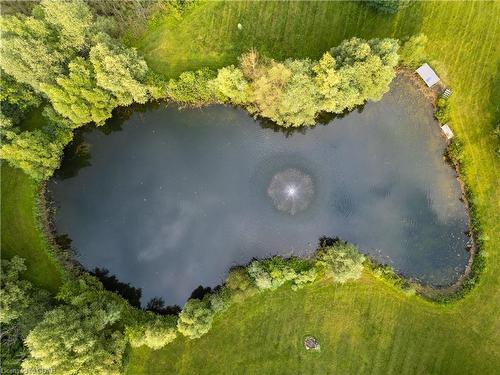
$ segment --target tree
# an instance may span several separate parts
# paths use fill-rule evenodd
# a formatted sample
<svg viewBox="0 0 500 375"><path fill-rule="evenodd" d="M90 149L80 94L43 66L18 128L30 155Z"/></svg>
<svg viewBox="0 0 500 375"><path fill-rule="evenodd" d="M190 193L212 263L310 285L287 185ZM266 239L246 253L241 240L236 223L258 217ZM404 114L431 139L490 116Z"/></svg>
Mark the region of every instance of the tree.
<svg viewBox="0 0 500 375"><path fill-rule="evenodd" d="M91 25L93 17L91 11L85 2L81 0L64 1L42 0L41 5L44 15L45 20L56 28L60 37L61 48L81 50L88 44L87 36L87 32Z"/></svg>
<svg viewBox="0 0 500 375"><path fill-rule="evenodd" d="M239 65L245 78L250 81L255 80L260 74L260 68L263 64L257 51L253 48L247 52L243 54L239 57Z"/></svg>
<svg viewBox="0 0 500 375"><path fill-rule="evenodd" d="M179 314L181 310L180 306L176 305L173 305L165 306L165 302L163 298L159 297L154 297L150 300L149 300L147 304L145 309L146 311L150 311L160 315L177 315Z"/></svg>
<svg viewBox="0 0 500 375"><path fill-rule="evenodd" d="M209 302L196 299L191 299L186 302L184 307L179 315L179 319L177 325L179 332L185 336L193 339L201 337L209 331L212 325L214 315L214 311L210 307Z"/></svg>
<svg viewBox="0 0 500 375"><path fill-rule="evenodd" d="M114 306L110 305L105 308L66 306L59 307L47 313L42 321L30 332L25 341L30 353L29 357L22 363L23 371L30 372L49 367L54 374L77 374L81 375L106 374L121 374L122 358L125 347L125 339L121 333L113 329L113 325L118 319L119 314L113 310Z"/></svg>
<svg viewBox="0 0 500 375"><path fill-rule="evenodd" d="M166 94L168 98L182 105L190 105L195 106L206 105L215 102L215 97L212 86L210 83L214 77L214 73L208 69L202 69L194 72L188 71L181 74L178 79L170 79L166 88Z"/></svg>
<svg viewBox="0 0 500 375"><path fill-rule="evenodd" d="M160 349L161 348L175 339L177 334L177 318L174 316L158 316L151 313L147 313L146 318L142 318L141 320L127 326L126 329L126 335L132 347L139 347L144 345L154 350Z"/></svg>
<svg viewBox="0 0 500 375"><path fill-rule="evenodd" d="M231 65L220 69L218 71L217 77L211 81L216 97L222 102L226 103L227 102L237 105L243 104L248 101L248 97L249 85L243 74L242 70Z"/></svg>
<svg viewBox="0 0 500 375"><path fill-rule="evenodd" d="M118 294L128 301L131 305L135 307L140 308L141 304L140 301L142 293L141 288L136 288L130 285L130 283L121 282L115 275L110 274L108 269L96 267L90 274L98 278L99 280L107 290L114 292Z"/></svg>
<svg viewBox="0 0 500 375"><path fill-rule="evenodd" d="M67 118L76 124L82 124L94 122L98 125L102 125L107 119L111 117L112 110L117 104L117 102L108 91L98 87L93 67L90 63L79 57L68 64L69 71L68 75L60 75L56 80L56 84L42 84L41 89L51 101L54 108L58 113Z"/></svg>
<svg viewBox="0 0 500 375"><path fill-rule="evenodd" d="M37 180L42 180L51 176L53 172L59 165L63 150L64 145L58 143L54 143L52 138L39 129L31 132L26 131L19 134L13 131L8 131L4 136L8 142L4 142L0 148L0 158L4 159L14 166L20 168L33 178Z"/></svg>
<svg viewBox="0 0 500 375"><path fill-rule="evenodd" d="M26 267L22 258L15 256L10 260L1 259L1 270L0 279L1 283L0 296L0 323L7 324L19 318L32 303L33 301L31 294L32 288L31 283L25 280L20 280L20 274L26 270Z"/></svg>
<svg viewBox="0 0 500 375"><path fill-rule="evenodd" d="M21 361L26 357L27 353L26 349L23 345L23 341L31 330L39 323L45 313L50 307L50 298L49 293L44 290L36 288L28 281L21 279L21 274L26 271L23 259L15 256L10 260L1 260L1 272L0 277L1 281L0 298L0 320L1 328L0 332L1 346L1 358L2 368L7 371L7 369L19 369Z"/></svg>
<svg viewBox="0 0 500 375"><path fill-rule="evenodd" d="M27 372L32 372L36 369L49 368L56 374L119 374L121 370L123 353L125 349L126 340L122 332L124 323L132 319L134 315L130 307L123 298L114 293L104 290L103 286L96 278L89 275L83 275L76 279L71 279L62 285L56 298L64 304L45 314L44 319L30 332L25 341L31 355L23 363L23 369Z"/></svg>
<svg viewBox="0 0 500 375"><path fill-rule="evenodd" d="M252 278L250 276L245 267L236 267L231 269L225 282L225 285L231 296L233 298L237 301L240 301L251 295L255 294L257 291Z"/></svg>
<svg viewBox="0 0 500 375"><path fill-rule="evenodd" d="M253 261L247 268L249 274L256 286L260 290L264 290L272 288L273 284L272 281L273 281L271 276L259 261Z"/></svg>
<svg viewBox="0 0 500 375"><path fill-rule="evenodd" d="M426 60L426 46L428 41L427 37L423 34L418 34L420 35L413 36L406 40L402 46L399 51L400 59L400 63L411 68L416 68Z"/></svg>
<svg viewBox="0 0 500 375"><path fill-rule="evenodd" d="M449 122L451 118L451 103L449 99L450 98L439 98L436 102L436 108L435 117L439 122L441 124L445 124Z"/></svg>
<svg viewBox="0 0 500 375"><path fill-rule="evenodd" d="M392 14L396 13L400 10L405 8L409 6L414 0L366 0L365 2L370 6L378 11L382 13Z"/></svg>
<svg viewBox="0 0 500 375"><path fill-rule="evenodd" d="M23 114L35 107L39 106L41 103L40 97L31 89L31 87L25 84L19 83L11 76L1 71L0 72L0 106L2 114L5 118L9 119L9 123L12 125L19 123L23 116Z"/></svg>
<svg viewBox="0 0 500 375"><path fill-rule="evenodd" d="M110 38L103 36L104 41L98 43L90 49L90 61L93 66L98 86L104 88L114 95L117 104L125 106L133 102L144 103L148 100L148 90L144 84L148 70L146 62L137 54L136 50L122 46L117 43L113 43Z"/></svg>
<svg viewBox="0 0 500 375"><path fill-rule="evenodd" d="M17 82L28 84L36 90L39 90L41 84L52 82L57 75L61 74L64 70L64 66L65 56L59 49L57 41L57 33L42 19L20 15L18 16L6 16L1 18L0 31L0 35L2 42L0 45L0 67L8 74L15 78Z"/></svg>
<svg viewBox="0 0 500 375"><path fill-rule="evenodd" d="M358 279L361 275L363 268L364 256L352 245L342 241L338 241L332 246L321 248L317 251L316 256L317 267L323 271L328 276L332 276L337 283L344 283L349 280Z"/></svg>
<svg viewBox="0 0 500 375"><path fill-rule="evenodd" d="M294 126L311 125L315 123L315 117L318 108L317 101L318 97L316 87L312 78L312 67L309 60L288 60L283 63L273 61L267 65L259 68L260 72L251 84L251 103L249 107L250 111L257 115L271 119L279 125L287 127Z"/></svg>
<svg viewBox="0 0 500 375"><path fill-rule="evenodd" d="M339 46L332 48L329 53L325 54L314 68L317 83L321 97L320 110L337 113L341 113L346 110L351 110L369 100L379 100L389 89L389 85L395 75L395 67L398 61L398 42L393 39L375 39L367 41L357 38L352 38L342 42Z"/></svg>

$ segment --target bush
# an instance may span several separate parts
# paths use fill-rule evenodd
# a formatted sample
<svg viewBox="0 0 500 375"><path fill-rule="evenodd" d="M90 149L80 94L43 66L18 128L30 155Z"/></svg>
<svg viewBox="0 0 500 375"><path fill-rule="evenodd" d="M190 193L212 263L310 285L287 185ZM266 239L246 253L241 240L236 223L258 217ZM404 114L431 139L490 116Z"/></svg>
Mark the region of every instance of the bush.
<svg viewBox="0 0 500 375"><path fill-rule="evenodd" d="M121 374L122 358L125 348L125 340L121 333L112 328L117 321L119 316L111 306L107 308L82 308L66 305L55 309L47 313L42 321L30 332L25 341L31 355L22 364L23 370L27 373L46 368L50 368L54 373L63 374L104 374L115 375Z"/></svg>
<svg viewBox="0 0 500 375"><path fill-rule="evenodd" d="M1 282L0 297L0 323L7 324L19 318L32 302L31 292L32 286L30 282L24 280L20 280L20 274L26 270L26 267L22 258L15 256L10 261L2 259L1 262L1 271L0 278Z"/></svg>
<svg viewBox="0 0 500 375"><path fill-rule="evenodd" d="M449 122L450 121L451 111L451 107L450 100L445 98L439 98L436 103L435 119L436 118L440 124L445 124Z"/></svg>
<svg viewBox="0 0 500 375"><path fill-rule="evenodd" d="M211 328L214 316L214 312L211 308L209 302L205 300L201 301L197 299L189 299L186 303L183 309L179 315L179 319L177 325L179 332L185 336L192 339L199 338L208 332Z"/></svg>
<svg viewBox="0 0 500 375"><path fill-rule="evenodd" d="M333 246L321 248L316 252L316 260L318 268L323 271L325 275L334 277L334 280L339 283L344 283L349 280L354 280L360 278L363 268L363 263L365 258L354 246L342 241L340 241L333 245Z"/></svg>
<svg viewBox="0 0 500 375"><path fill-rule="evenodd" d="M423 34L419 34L411 37L405 41L399 51L400 59L400 64L414 69L421 65L426 59L426 46L428 41L427 37Z"/></svg>
<svg viewBox="0 0 500 375"><path fill-rule="evenodd" d="M254 282L247 271L245 267L236 267L231 269L225 282L225 286L232 298L236 301L240 301L256 293L257 289L254 284Z"/></svg>
<svg viewBox="0 0 500 375"><path fill-rule="evenodd" d="M130 345L135 348L143 345L155 350L159 349L171 342L176 338L177 332L177 318L174 316L159 316L152 313L147 313L146 318L127 326L125 332Z"/></svg>
<svg viewBox="0 0 500 375"><path fill-rule="evenodd" d="M237 105L243 104L248 101L249 85L243 74L242 70L231 65L220 69L218 71L217 77L210 83L218 100L225 103L228 102Z"/></svg>
<svg viewBox="0 0 500 375"><path fill-rule="evenodd" d="M15 256L10 260L1 260L1 266L0 313L1 333L0 337L1 341L0 359L3 370L12 369L20 370L21 361L26 357L27 351L23 344L24 340L28 334L40 321L45 313L50 307L50 294L44 290L35 288L29 281L19 279L21 274L26 270L23 259Z"/></svg>
<svg viewBox="0 0 500 375"><path fill-rule="evenodd" d="M297 274L293 282L292 289L295 290L302 288L307 284L314 282L317 278L318 277L318 273L316 269L312 268L306 271L303 271Z"/></svg>
<svg viewBox="0 0 500 375"><path fill-rule="evenodd" d="M194 72L190 71L181 74L178 79L171 79L166 88L166 93L168 98L182 105L198 106L210 104L216 102L215 95L213 88L210 82L214 77L214 72L208 69L202 69Z"/></svg>
<svg viewBox="0 0 500 375"><path fill-rule="evenodd" d="M412 0L366 0L365 2L371 7L382 13L391 14L397 13L398 11L407 7L414 1Z"/></svg>

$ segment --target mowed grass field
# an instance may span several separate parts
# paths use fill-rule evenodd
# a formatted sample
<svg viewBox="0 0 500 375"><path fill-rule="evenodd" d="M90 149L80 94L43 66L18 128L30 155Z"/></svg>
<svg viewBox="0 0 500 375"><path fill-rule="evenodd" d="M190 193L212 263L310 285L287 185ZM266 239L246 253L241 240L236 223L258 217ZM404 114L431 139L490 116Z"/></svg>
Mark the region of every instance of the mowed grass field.
<svg viewBox="0 0 500 375"><path fill-rule="evenodd" d="M428 36L430 61L454 91L452 98L454 106L452 128L465 143L466 166L465 179L475 195L480 218L485 230L487 263L480 285L465 299L448 306L432 304L417 297L408 297L367 272L360 281L342 286L319 283L296 292L283 288L274 293L259 295L231 308L217 319L211 332L199 340L190 341L180 338L160 351L141 349L129 351L127 369L128 374L390 374L494 374L500 372L500 224L499 163L493 152L492 123L498 120L500 51L500 2L420 2L394 16L380 15L360 3L322 2L208 2L197 5L181 18L167 17L134 43L145 56L151 67L171 78L186 70L207 66L214 68L237 62L238 54L252 47L274 58L299 57L318 58L326 50L348 37L402 37L423 32ZM1 203L1 242L2 258L17 254L27 259L28 270L26 277L39 285L54 291L60 285L61 274L39 229L36 202L38 186L17 170L2 164ZM322 346L319 353L304 352L302 338L309 334L316 336ZM31 127L36 121L30 120L27 126Z"/></svg>
<svg viewBox="0 0 500 375"><path fill-rule="evenodd" d="M61 282L61 275L60 266L50 254L49 246L40 230L37 215L37 206L39 187L26 175L2 162L1 171L1 257L9 259L16 254L26 260L25 264L28 268L25 277L37 285L52 292L56 292Z"/></svg>
<svg viewBox="0 0 500 375"><path fill-rule="evenodd" d="M429 38L429 60L453 91L452 129L465 143L465 180L474 193L486 240L483 251L487 254L487 267L478 286L463 300L446 306L429 303L416 297L408 297L367 273L359 282L338 286L321 283L297 292L284 288L275 293L259 295L231 308L215 322L212 331L200 339L191 341L180 338L160 351L141 349L130 351L128 374L461 374L495 374L500 372L500 227L499 162L494 153L493 122L498 120L500 51L500 2L420 2L394 16L380 15L358 2L206 2L191 9L181 18L167 17L134 43L154 69L171 78L186 70L208 66L214 68L237 62L240 53L252 47L274 58L299 57L318 58L326 50L348 37L403 37L424 32ZM316 335L321 345L321 353L312 353L304 351L302 341L307 334Z"/></svg>

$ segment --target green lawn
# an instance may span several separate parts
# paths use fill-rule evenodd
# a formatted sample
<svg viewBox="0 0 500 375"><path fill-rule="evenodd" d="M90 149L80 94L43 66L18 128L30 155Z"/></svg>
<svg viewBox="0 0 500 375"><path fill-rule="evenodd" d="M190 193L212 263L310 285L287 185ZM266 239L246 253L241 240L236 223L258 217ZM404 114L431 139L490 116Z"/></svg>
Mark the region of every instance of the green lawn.
<svg viewBox="0 0 500 375"><path fill-rule="evenodd" d="M61 282L61 274L60 265L51 257L49 247L44 237L40 231L36 214L37 210L38 186L23 173L19 170L12 168L2 161L1 172L1 246L2 258L10 258L15 255L25 258L28 269L25 276L35 284L52 292L56 292Z"/></svg>
<svg viewBox="0 0 500 375"><path fill-rule="evenodd" d="M174 76L185 70L204 66L217 67L236 62L241 52L253 47L275 58L296 57L318 58L326 50L348 37L401 37L422 32L428 36L430 61L453 90L453 130L465 143L465 153L468 160L465 179L474 193L487 240L484 250L488 257L487 266L479 286L465 299L450 306L435 305L414 297L407 297L368 274L359 282L343 286L320 284L295 292L285 288L273 294L263 294L231 308L217 320L211 332L197 341L179 340L159 351L135 350L130 353L128 374L252 374L290 374L317 373L356 374L360 373L491 374L500 372L500 237L500 205L498 161L493 152L492 122L498 114L500 52L500 3L420 2L394 16L379 15L359 3L322 2L260 3L236 2L219 3L208 2L191 9L182 19L168 18L135 43L152 67L167 76ZM320 339L321 353L305 353L301 341L308 333ZM237 30L237 23L243 24L243 30Z"/></svg>
<svg viewBox="0 0 500 375"><path fill-rule="evenodd" d="M367 273L359 282L338 286L320 283L296 292L283 288L274 293L259 295L231 308L216 321L211 332L199 340L188 341L181 338L160 351L134 350L129 352L128 374L304 374L412 373L431 374L498 374L500 367L500 226L499 161L493 154L492 121L498 115L499 85L500 3L421 2L395 16L379 15L361 4L332 2L251 3L237 2L222 3L208 2L197 6L181 19L167 18L135 44L145 55L150 65L167 76L174 76L185 70L204 66L217 67L235 62L241 52L253 46L273 57L319 57L323 52L347 37L400 37L423 32L430 38L429 52L433 65L454 90L453 130L464 141L468 164L465 170L467 183L476 195L480 218L488 239L484 250L488 256L487 266L479 286L465 299L450 306L435 305L415 297L408 297ZM19 171L4 165L2 169L1 213L2 257L10 257L16 254L26 258L29 269L26 276L34 282L54 291L61 282L60 268L53 260L35 219L37 186ZM322 348L320 353L306 353L301 345L303 337L309 334L317 336ZM26 126L37 126L33 116ZM236 29L239 22L243 24L243 30Z"/></svg>

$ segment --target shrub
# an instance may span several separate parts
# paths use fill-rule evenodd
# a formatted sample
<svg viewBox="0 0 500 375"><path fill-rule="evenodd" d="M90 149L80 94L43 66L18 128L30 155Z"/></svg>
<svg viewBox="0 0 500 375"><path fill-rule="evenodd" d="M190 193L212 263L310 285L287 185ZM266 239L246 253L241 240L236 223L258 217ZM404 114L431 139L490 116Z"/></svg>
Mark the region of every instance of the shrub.
<svg viewBox="0 0 500 375"><path fill-rule="evenodd" d="M168 98L182 105L200 106L216 102L212 86L210 82L214 77L214 72L208 69L201 69L194 72L190 71L181 74L178 79L171 79L166 88L166 93Z"/></svg>
<svg viewBox="0 0 500 375"><path fill-rule="evenodd" d="M32 286L30 282L24 280L20 280L20 274L26 270L26 267L22 258L15 256L10 261L2 259L1 262L1 271L0 278L1 282L0 297L0 323L7 324L19 318L32 302L31 292Z"/></svg>
<svg viewBox="0 0 500 375"><path fill-rule="evenodd" d="M245 103L248 101L249 85L243 74L242 70L231 65L220 69L218 71L217 77L213 80L210 83L218 100L225 103L228 102L237 105Z"/></svg>
<svg viewBox="0 0 500 375"><path fill-rule="evenodd" d="M146 346L154 350L159 349L171 342L176 338L177 332L177 318L174 316L159 316L152 313L147 313L146 318L127 326L125 331L128 340L131 346L134 347Z"/></svg>
<svg viewBox="0 0 500 375"><path fill-rule="evenodd" d="M397 13L398 11L407 7L414 1L412 0L367 0L364 2L371 7L382 13L391 14Z"/></svg>
<svg viewBox="0 0 500 375"><path fill-rule="evenodd" d="M118 321L118 316L111 306L107 308L82 308L66 305L55 309L47 313L39 324L30 332L25 341L31 355L22 364L23 370L28 373L45 368L50 368L54 373L63 374L104 374L117 375L121 373L122 358L125 348L125 340L121 333L113 329L113 324Z"/></svg>
<svg viewBox="0 0 500 375"><path fill-rule="evenodd" d="M225 286L232 298L237 301L240 301L251 295L255 294L257 291L253 280L250 276L245 267L236 267L231 269L225 282Z"/></svg>
<svg viewBox="0 0 500 375"><path fill-rule="evenodd" d="M445 98L439 98L436 103L436 106L435 117L439 122L441 124L445 124L449 122L450 121L451 111L451 107L450 100Z"/></svg>
<svg viewBox="0 0 500 375"><path fill-rule="evenodd" d="M263 290L269 289L273 286L272 282L272 278L259 261L253 261L248 267L247 269L250 276L253 280L258 289Z"/></svg>
<svg viewBox="0 0 500 375"><path fill-rule="evenodd" d="M183 309L179 315L179 319L177 325L179 332L185 336L193 339L201 337L209 331L212 325L214 315L214 311L212 310L208 301L201 301L197 299L189 299L186 303Z"/></svg>
<svg viewBox="0 0 500 375"><path fill-rule="evenodd" d="M359 253L355 246L339 241L333 246L321 248L317 251L316 256L317 266L324 271L327 276L333 276L335 281L339 283L344 283L349 280L358 279L361 275L363 268L363 262L365 258L362 254Z"/></svg>
<svg viewBox="0 0 500 375"><path fill-rule="evenodd" d="M302 288L307 284L314 282L317 278L318 277L318 273L316 269L312 268L306 271L303 271L297 274L294 280L294 284L292 285L292 289L295 290Z"/></svg>
<svg viewBox="0 0 500 375"><path fill-rule="evenodd" d="M426 60L426 51L425 51L428 40L424 34L419 34L411 37L405 41L399 51L400 59L400 64L412 68L416 68Z"/></svg>

